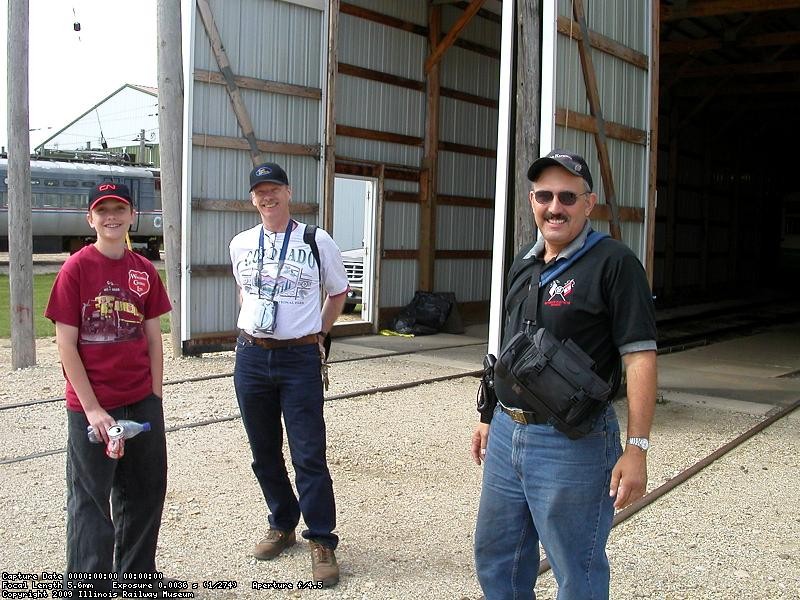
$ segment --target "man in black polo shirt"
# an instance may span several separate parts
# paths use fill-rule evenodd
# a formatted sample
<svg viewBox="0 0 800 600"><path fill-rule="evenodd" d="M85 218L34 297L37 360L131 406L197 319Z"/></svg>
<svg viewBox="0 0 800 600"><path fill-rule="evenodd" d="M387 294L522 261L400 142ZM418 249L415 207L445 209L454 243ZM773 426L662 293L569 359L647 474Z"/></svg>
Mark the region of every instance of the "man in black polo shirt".
<svg viewBox="0 0 800 600"><path fill-rule="evenodd" d="M622 451L618 422L612 405L598 405L590 433L574 441L548 423L546 416L522 411L516 398L498 390L498 404L493 414L483 416L472 437L471 452L476 463L485 462L475 541L476 568L486 599L532 598L539 565L539 541L543 544L557 581L560 599L609 598L609 566L605 550L615 508L620 510L644 494L647 480L646 453L655 404L656 384L656 326L651 294L642 265L627 246L606 236L538 292L536 327L544 327L559 340L571 339L594 360L596 373L611 385L613 397L620 380L620 355L627 374L628 419L626 448ZM503 345L524 328L525 303L532 271L538 262L545 270L581 251L591 230L588 218L597 200L588 166L581 156L557 149L532 163L527 176L533 183L529 198L541 237L520 251L510 271Z"/></svg>

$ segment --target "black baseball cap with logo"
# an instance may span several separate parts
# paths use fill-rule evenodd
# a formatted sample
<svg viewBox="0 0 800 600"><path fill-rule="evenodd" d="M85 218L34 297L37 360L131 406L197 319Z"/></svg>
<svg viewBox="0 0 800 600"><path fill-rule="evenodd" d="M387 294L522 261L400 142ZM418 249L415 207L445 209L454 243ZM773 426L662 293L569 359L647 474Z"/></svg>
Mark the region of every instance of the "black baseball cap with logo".
<svg viewBox="0 0 800 600"><path fill-rule="evenodd" d="M543 170L550 166L560 166L574 175L581 177L587 182L590 191L593 190L593 180L588 166L583 157L577 154L563 150L555 149L543 157L536 159L531 165L528 170L527 175L530 181L535 181Z"/></svg>
<svg viewBox="0 0 800 600"><path fill-rule="evenodd" d="M255 167L250 174L250 192L257 185L265 182L276 183L284 185L289 185L288 176L281 166L275 163L264 163Z"/></svg>
<svg viewBox="0 0 800 600"><path fill-rule="evenodd" d="M132 198L128 187L123 184L110 182L106 181L96 185L89 194L89 211L93 210L97 204L105 200L112 199L133 206Z"/></svg>

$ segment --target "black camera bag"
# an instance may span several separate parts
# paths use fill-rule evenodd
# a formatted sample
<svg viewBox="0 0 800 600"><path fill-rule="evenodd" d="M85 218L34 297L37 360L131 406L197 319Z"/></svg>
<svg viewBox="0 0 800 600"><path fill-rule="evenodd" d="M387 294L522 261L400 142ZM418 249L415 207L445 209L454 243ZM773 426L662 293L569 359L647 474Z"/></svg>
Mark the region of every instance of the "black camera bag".
<svg viewBox="0 0 800 600"><path fill-rule="evenodd" d="M541 272L541 262L536 262L530 282L530 288L525 303L525 323L521 332L515 334L502 350L494 369L494 386L498 399L514 398L514 405L523 410L533 412L572 439L578 439L591 431L597 416L607 406L612 387L594 372L594 360L570 339L560 341L544 328L535 329L540 287L561 273L607 235L591 231L583 247L570 258L559 263L545 274Z"/></svg>
<svg viewBox="0 0 800 600"><path fill-rule="evenodd" d="M516 334L503 350L494 368L494 384L496 392L500 398L516 398L515 406L547 418L548 422L571 439L577 439L587 434L593 426L595 418L606 404L611 390L610 386L592 370L594 364L591 358L571 340L560 341L542 327L532 335L525 331Z"/></svg>

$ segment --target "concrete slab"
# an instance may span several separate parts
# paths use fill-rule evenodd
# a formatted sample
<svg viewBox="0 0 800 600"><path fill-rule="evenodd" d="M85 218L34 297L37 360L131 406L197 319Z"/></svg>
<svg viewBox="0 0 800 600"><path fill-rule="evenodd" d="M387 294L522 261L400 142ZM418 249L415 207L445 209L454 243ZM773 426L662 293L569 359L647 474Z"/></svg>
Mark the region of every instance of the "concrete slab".
<svg viewBox="0 0 800 600"><path fill-rule="evenodd" d="M772 406L788 406L800 397L800 378L787 376L800 370L800 323L776 327L755 335L730 340L673 354L659 356L659 389L664 393L688 394L724 403L725 399L733 401L732 407L742 407L737 402L761 404Z"/></svg>

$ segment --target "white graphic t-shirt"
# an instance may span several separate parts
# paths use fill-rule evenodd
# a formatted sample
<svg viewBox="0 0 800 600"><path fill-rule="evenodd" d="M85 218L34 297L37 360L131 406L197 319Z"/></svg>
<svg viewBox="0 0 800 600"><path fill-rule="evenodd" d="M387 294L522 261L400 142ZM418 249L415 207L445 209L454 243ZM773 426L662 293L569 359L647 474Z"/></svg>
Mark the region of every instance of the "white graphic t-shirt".
<svg viewBox="0 0 800 600"><path fill-rule="evenodd" d="M243 294L258 297L259 237L264 234L262 267L260 281L262 298L269 299L274 289L274 300L277 304L276 326L273 334L268 336L255 332L256 323L243 323L241 319L248 320L244 312L240 316L240 326L248 333L257 337L269 337L279 339L297 338L321 331L320 273L322 277L322 287L328 295L335 296L348 290L348 282L340 251L328 233L321 229L316 229L316 240L322 265L318 268L310 246L302 240L307 225L298 222L290 235L285 261L279 274L276 278L280 254L284 239L284 232L277 233L264 229L261 224L237 234L230 242L230 253L234 277Z"/></svg>

